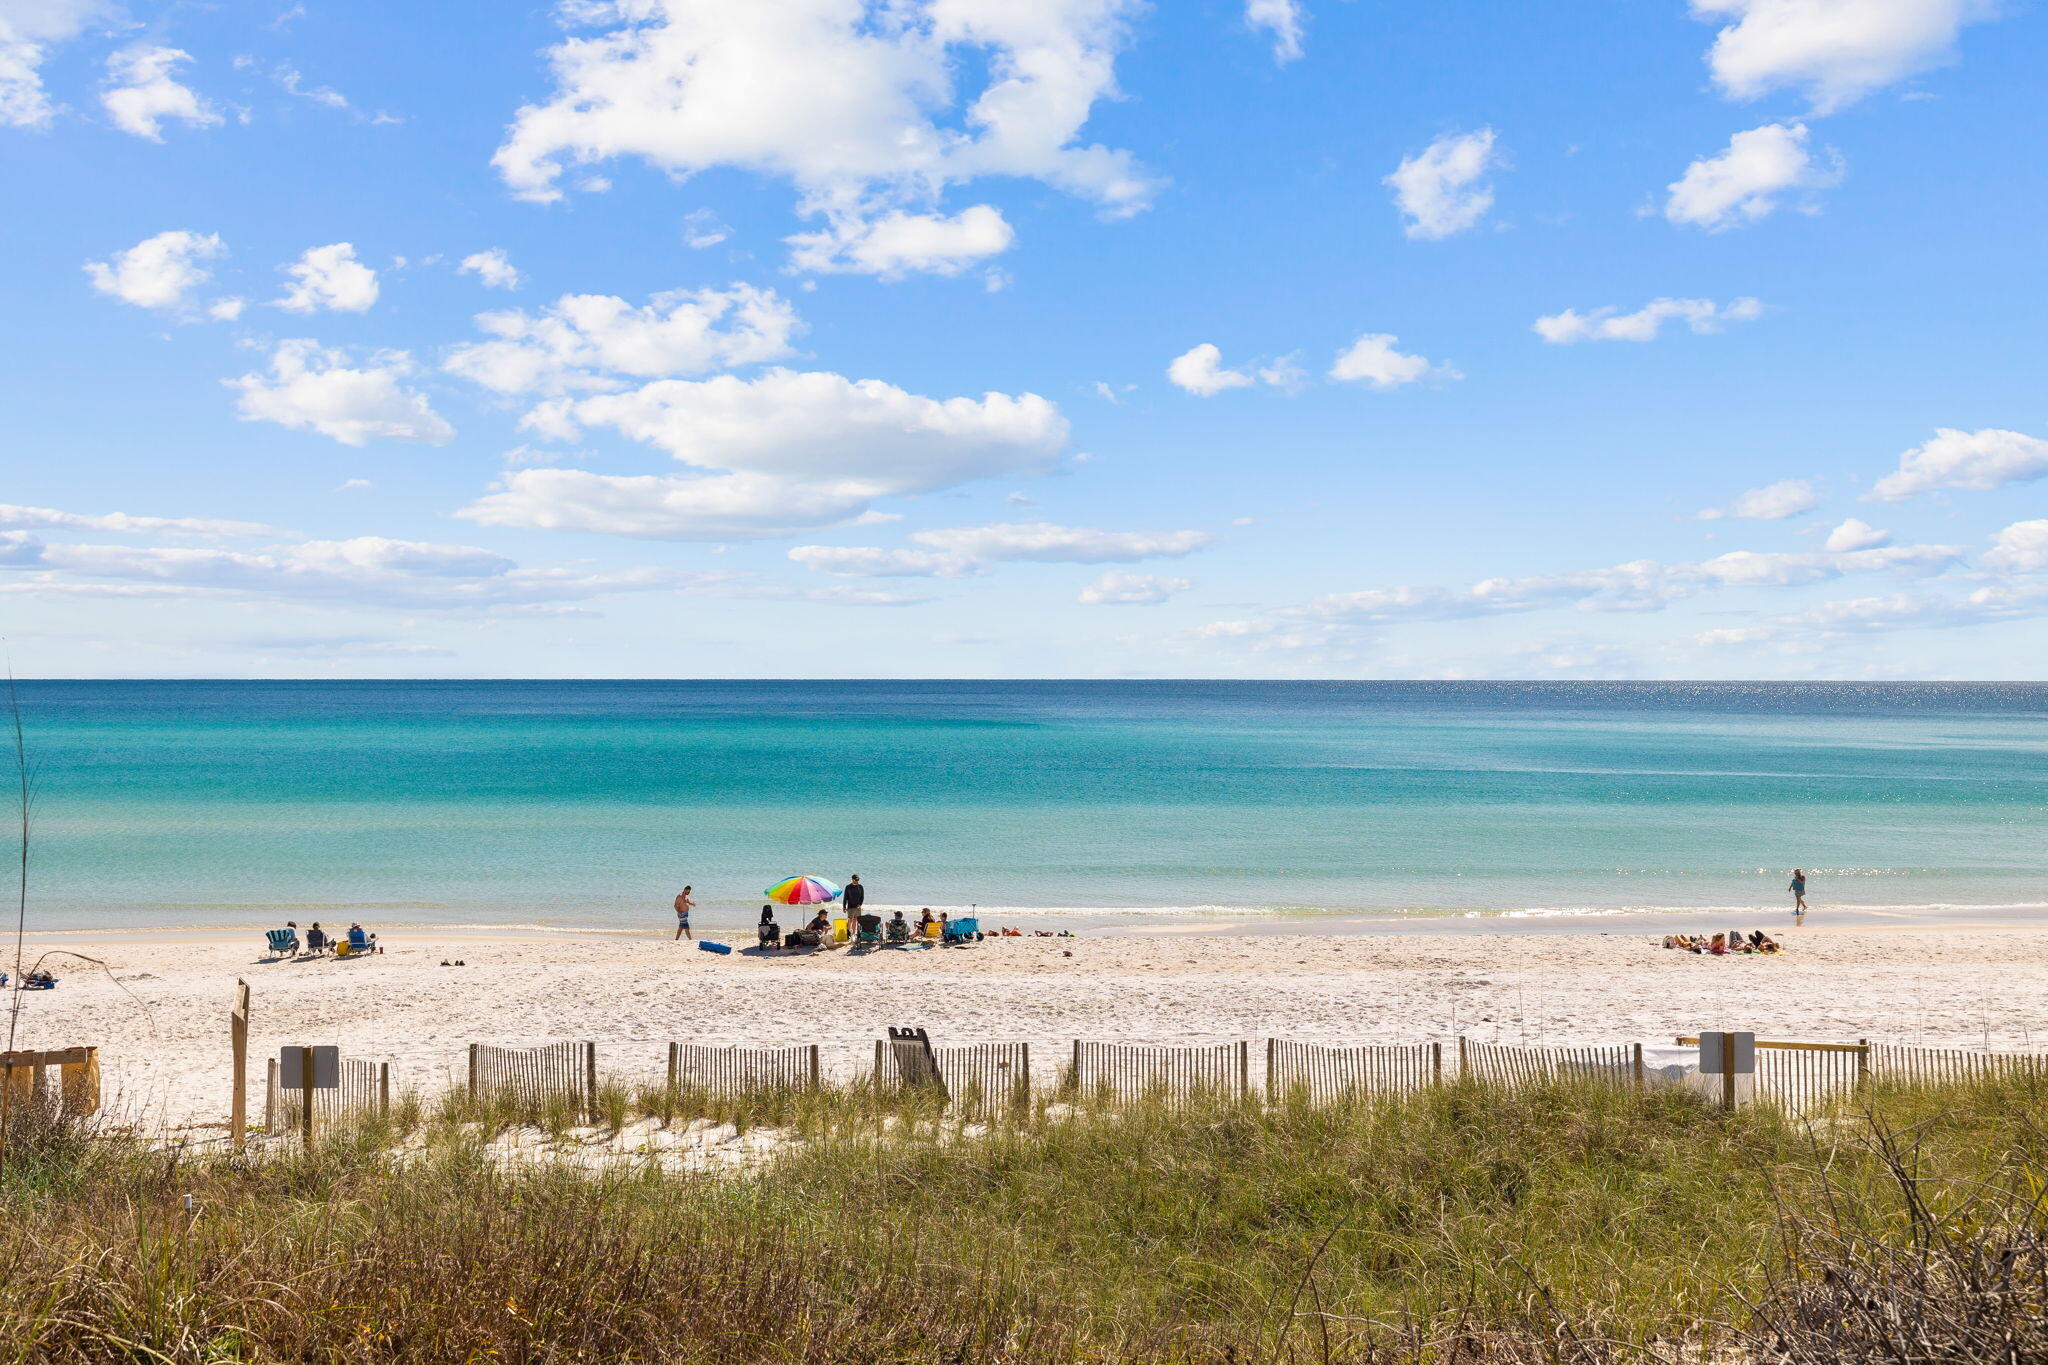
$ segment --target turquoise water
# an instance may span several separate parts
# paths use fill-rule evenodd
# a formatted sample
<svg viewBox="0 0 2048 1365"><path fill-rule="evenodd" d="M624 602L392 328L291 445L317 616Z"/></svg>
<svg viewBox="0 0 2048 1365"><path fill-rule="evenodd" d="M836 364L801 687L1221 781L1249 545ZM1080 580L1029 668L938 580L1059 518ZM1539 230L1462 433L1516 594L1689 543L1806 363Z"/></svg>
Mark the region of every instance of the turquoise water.
<svg viewBox="0 0 2048 1365"><path fill-rule="evenodd" d="M750 918L761 888L785 873L860 874L883 905L1033 908L1113 919L1232 913L1256 922L1302 914L1564 918L1609 910L1781 906L1788 869L1803 864L1825 913L2048 915L2048 687L2030 685L908 682L40 682L19 689L37 783L31 923L44 928L248 923L277 915L630 928L665 924L672 892L692 882L712 924Z"/></svg>

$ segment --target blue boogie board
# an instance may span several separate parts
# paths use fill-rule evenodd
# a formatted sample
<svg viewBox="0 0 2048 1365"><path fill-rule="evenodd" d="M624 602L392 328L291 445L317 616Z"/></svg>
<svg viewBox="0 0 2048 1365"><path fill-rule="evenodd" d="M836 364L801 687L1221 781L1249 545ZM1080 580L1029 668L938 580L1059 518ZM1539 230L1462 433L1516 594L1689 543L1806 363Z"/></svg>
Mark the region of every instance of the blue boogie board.
<svg viewBox="0 0 2048 1365"><path fill-rule="evenodd" d="M733 948L729 945L708 940L699 940L697 945L700 950L721 954L729 954L733 952Z"/></svg>

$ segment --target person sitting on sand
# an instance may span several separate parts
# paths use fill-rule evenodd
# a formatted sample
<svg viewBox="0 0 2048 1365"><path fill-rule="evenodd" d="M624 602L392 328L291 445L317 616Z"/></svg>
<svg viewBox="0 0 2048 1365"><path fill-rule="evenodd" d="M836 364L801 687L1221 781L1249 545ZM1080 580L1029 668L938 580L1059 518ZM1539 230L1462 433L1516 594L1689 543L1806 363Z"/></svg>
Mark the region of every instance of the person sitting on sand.
<svg viewBox="0 0 2048 1365"><path fill-rule="evenodd" d="M929 936L931 927L939 922L928 906L921 910L917 926L918 935L922 937Z"/></svg>
<svg viewBox="0 0 2048 1365"><path fill-rule="evenodd" d="M313 922L306 933L305 940L308 952L316 954L324 951L328 945L328 938L318 922Z"/></svg>
<svg viewBox="0 0 2048 1365"><path fill-rule="evenodd" d="M894 912L885 925L885 936L888 942L895 943L908 942L912 928L901 910Z"/></svg>
<svg viewBox="0 0 2048 1365"><path fill-rule="evenodd" d="M771 905L764 904L761 909L757 930L759 944L763 949L781 945L782 934Z"/></svg>

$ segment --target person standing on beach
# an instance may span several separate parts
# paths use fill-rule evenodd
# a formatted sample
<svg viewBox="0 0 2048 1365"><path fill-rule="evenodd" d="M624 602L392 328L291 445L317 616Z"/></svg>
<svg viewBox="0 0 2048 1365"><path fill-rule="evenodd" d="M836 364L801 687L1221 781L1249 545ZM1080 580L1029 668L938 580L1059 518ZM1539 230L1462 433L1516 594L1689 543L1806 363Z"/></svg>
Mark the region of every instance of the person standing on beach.
<svg viewBox="0 0 2048 1365"><path fill-rule="evenodd" d="M1794 897L1794 906L1795 922L1802 921L1807 909L1805 899L1806 881L1803 869L1795 868L1788 889Z"/></svg>
<svg viewBox="0 0 2048 1365"><path fill-rule="evenodd" d="M848 882L842 892L842 903L850 926L858 923L865 898L865 890L860 881L860 877L856 874L849 877Z"/></svg>
<svg viewBox="0 0 2048 1365"><path fill-rule="evenodd" d="M674 907L677 918L676 940L691 938L694 942L694 936L691 932L689 919L694 903L691 895L692 887L687 885L674 898Z"/></svg>

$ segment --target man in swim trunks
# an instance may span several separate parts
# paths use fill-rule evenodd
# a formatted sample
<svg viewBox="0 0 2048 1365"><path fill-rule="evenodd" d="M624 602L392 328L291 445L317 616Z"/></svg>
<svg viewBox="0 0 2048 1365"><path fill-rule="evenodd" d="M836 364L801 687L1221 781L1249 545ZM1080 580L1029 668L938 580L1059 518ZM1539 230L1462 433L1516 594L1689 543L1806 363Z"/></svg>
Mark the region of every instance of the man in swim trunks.
<svg viewBox="0 0 2048 1365"><path fill-rule="evenodd" d="M693 888L687 884L674 898L674 907L677 918L676 940L687 938L695 939L690 929L689 917L694 905L691 894Z"/></svg>

